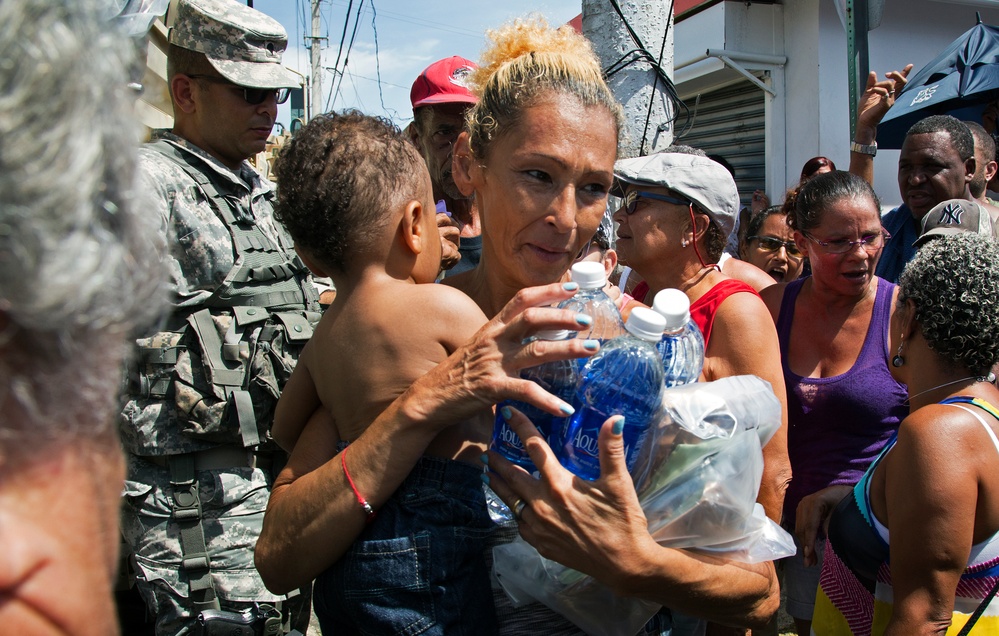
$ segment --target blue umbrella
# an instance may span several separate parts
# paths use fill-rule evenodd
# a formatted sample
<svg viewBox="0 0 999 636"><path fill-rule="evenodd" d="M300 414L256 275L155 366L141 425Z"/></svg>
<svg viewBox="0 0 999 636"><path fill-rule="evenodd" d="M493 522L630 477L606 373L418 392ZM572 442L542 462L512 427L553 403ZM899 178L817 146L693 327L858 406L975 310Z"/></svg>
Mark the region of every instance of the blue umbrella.
<svg viewBox="0 0 999 636"><path fill-rule="evenodd" d="M980 20L978 24L963 34L909 80L878 127L877 141L880 148L901 148L906 133L911 126L921 119L934 114L951 114L960 119L980 121L984 106L999 98L999 27L982 24Z"/></svg>

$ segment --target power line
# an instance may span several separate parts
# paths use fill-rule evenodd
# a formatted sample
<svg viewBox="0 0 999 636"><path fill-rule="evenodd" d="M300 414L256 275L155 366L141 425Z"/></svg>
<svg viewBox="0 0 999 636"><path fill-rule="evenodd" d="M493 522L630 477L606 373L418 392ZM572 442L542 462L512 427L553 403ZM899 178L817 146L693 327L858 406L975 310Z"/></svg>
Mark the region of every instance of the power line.
<svg viewBox="0 0 999 636"><path fill-rule="evenodd" d="M338 68L343 51L343 47L346 39L346 34L349 23L350 12L353 5L353 0L350 0L349 6L348 6L343 28L336 61L333 68Z"/></svg>
<svg viewBox="0 0 999 636"><path fill-rule="evenodd" d="M353 45L356 36L362 10L364 4L364 0L361 0L358 7L354 22L354 28L344 56L343 66L340 71L339 79L337 82L337 87L331 103L327 105L327 110L329 110L331 105L335 103L336 99L339 95L343 79L349 60L349 55Z"/></svg>
<svg viewBox="0 0 999 636"><path fill-rule="evenodd" d="M341 73L339 66L343 51L343 47L346 40L346 34L349 23L350 13L354 0L350 0L345 19L337 56L334 66L334 77L330 85L330 90L326 102L325 111L329 111L334 92L334 85L336 81L336 74Z"/></svg>
<svg viewBox="0 0 999 636"><path fill-rule="evenodd" d="M358 77L353 73L345 70L345 74L347 74L350 79L351 85L353 87L355 94L355 98L360 107L359 109L363 112L367 112L367 109L360 96L360 92L355 82L355 77Z"/></svg>
<svg viewBox="0 0 999 636"><path fill-rule="evenodd" d="M406 86L393 83L382 80L379 79L358 74L355 72L350 72L350 78L366 80L372 82L377 82L384 86L396 88L408 91L411 89L411 86ZM323 67L329 70L333 70L329 67Z"/></svg>
<svg viewBox="0 0 999 636"><path fill-rule="evenodd" d="M380 72L380 65L379 52L378 35L376 21L376 12L374 0L371 3L372 16L371 23L374 36L376 73L380 103L383 111L391 114L392 117L397 117L399 114L392 109L387 108L384 101L384 97L382 89L382 82Z"/></svg>
<svg viewBox="0 0 999 636"><path fill-rule="evenodd" d="M480 31L474 31L451 26L423 18L382 10L379 15L385 18L445 32L469 37L478 40L482 40L484 34ZM332 0L331 4L342 6L345 3Z"/></svg>
<svg viewBox="0 0 999 636"><path fill-rule="evenodd" d="M296 20L295 27L295 42L297 43L301 41L301 33L304 29L304 13L300 13L303 11L303 0L296 0L296 7L295 11L299 20ZM301 68L301 50L296 45L297 54L298 56L296 60L298 68Z"/></svg>
<svg viewBox="0 0 999 636"><path fill-rule="evenodd" d="M308 26L306 17L305 6L303 0L296 0L296 11L298 19L296 26L296 34L298 34L299 27L303 32L308 30Z"/></svg>
<svg viewBox="0 0 999 636"><path fill-rule="evenodd" d="M643 128L643 135L641 145L642 152L644 150L652 111L655 99L659 78L658 74L654 76L654 81L650 95L650 99L647 111L646 119ZM656 65L661 68L669 28L670 20L668 19L664 30L662 40L660 53ZM672 17L673 11L673 1L671 0L667 15Z"/></svg>
<svg viewBox="0 0 999 636"><path fill-rule="evenodd" d="M684 111L686 120L684 126L683 132L674 136L678 138L687 132L691 123L690 112L686 105L679 97L674 84L661 65L661 59L664 52L666 38L668 31L668 24L663 36L663 47L658 60L652 56L628 21L620 7L617 0L610 0L611 5L625 26L637 48L626 53L620 58L605 69L605 76L609 77L636 62L643 61L651 65L652 69L655 73L656 78L650 98L650 104L643 132L643 137L640 150L641 155L645 155L645 144L651 115L652 101L656 97L655 87L659 82L663 83L667 99L671 106L671 113L670 118L660 124L660 130L668 123L677 121L679 110ZM672 0L670 6L670 14L673 9Z"/></svg>

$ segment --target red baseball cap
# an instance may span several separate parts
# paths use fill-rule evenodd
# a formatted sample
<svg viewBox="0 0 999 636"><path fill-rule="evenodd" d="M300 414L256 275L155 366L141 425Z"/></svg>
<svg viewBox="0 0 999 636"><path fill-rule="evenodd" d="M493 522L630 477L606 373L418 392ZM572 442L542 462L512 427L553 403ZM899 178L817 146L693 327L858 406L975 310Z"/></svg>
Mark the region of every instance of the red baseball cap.
<svg viewBox="0 0 999 636"><path fill-rule="evenodd" d="M468 90L467 83L469 74L477 68L476 64L458 55L438 61L430 65L415 81L411 90L411 101L414 109L426 105L448 103L466 103L473 104L478 102L478 98Z"/></svg>

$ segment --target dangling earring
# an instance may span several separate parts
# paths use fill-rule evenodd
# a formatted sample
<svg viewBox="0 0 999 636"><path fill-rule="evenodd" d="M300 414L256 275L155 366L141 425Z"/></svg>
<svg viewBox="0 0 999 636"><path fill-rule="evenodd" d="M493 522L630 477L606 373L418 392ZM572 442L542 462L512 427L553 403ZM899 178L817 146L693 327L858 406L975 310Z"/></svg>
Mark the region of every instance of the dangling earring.
<svg viewBox="0 0 999 636"><path fill-rule="evenodd" d="M896 354L891 361L892 366L898 368L904 365L905 361L901 354L904 343L904 341L899 343L900 344Z"/></svg>

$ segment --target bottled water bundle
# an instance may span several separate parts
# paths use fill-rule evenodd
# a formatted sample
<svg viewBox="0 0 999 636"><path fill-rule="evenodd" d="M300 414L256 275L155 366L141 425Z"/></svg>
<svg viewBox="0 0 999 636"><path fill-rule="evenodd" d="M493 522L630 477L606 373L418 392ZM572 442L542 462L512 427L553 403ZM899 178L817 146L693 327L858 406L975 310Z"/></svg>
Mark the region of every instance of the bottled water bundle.
<svg viewBox="0 0 999 636"><path fill-rule="evenodd" d="M662 391L662 409L643 445L632 473L650 533L661 545L724 555L736 561L751 562L781 558L794 554L793 539L767 516L756 502L763 467L762 448L780 425L780 405L769 384L754 376L735 376L708 383L695 383ZM591 634L602 636L633 636L660 607L642 599L620 597L595 579L540 556L535 549L518 536L513 542L494 548L494 573L510 597L522 603L538 600Z"/></svg>
<svg viewBox="0 0 999 636"><path fill-rule="evenodd" d="M530 419L549 444L554 447L561 442L567 420L566 416L553 415L530 404L520 401L508 400L497 405L491 448L513 463L532 473L536 470L519 437L509 426L501 414L501 409L505 406L511 406L519 410ZM533 381L544 389L567 403L572 403L578 379L578 368L575 359L556 360L522 370L520 375L524 379ZM571 333L565 330L538 333L537 339L554 341L567 339Z"/></svg>
<svg viewBox="0 0 999 636"><path fill-rule="evenodd" d="M704 358L704 340L699 328L690 318L690 302L686 294L677 289L667 289L659 292L655 296L652 308L666 319L666 327L658 348L662 356L664 368L664 383L666 388L683 385L697 381L703 368Z"/></svg>
<svg viewBox="0 0 999 636"><path fill-rule="evenodd" d="M614 302L603 290L606 284L606 276L602 263L584 261L573 265L571 269L571 279L579 285L579 289L573 297L559 303L558 307L585 314L591 317L593 321L590 326L576 333L577 338L600 340L601 345L610 340L624 334L625 332L620 312Z"/></svg>
<svg viewBox="0 0 999 636"><path fill-rule="evenodd" d="M568 417L553 415L530 404L521 401L507 400L497 405L495 417L491 448L513 463L533 474L537 471L520 438L510 427L501 414L503 406L513 406L531 420L552 447L562 439ZM571 404L578 379L578 368L576 359L568 359L549 362L522 370L520 375L524 379L533 381L550 393ZM489 513L494 522L501 525L513 521L512 512L488 486L484 486ZM570 337L569 330L538 332L536 339L545 340L563 340Z"/></svg>
<svg viewBox="0 0 999 636"><path fill-rule="evenodd" d="M630 315L626 328L628 333L607 342L598 353L587 361L581 373L572 405L577 409L566 427L563 442L553 448L563 466L584 479L595 480L600 476L598 444L599 429L610 415L623 415L625 419L623 431L626 457L630 469L633 465L646 434L659 412L663 385L663 364L655 345L662 339L665 319L649 309L637 308Z"/></svg>

